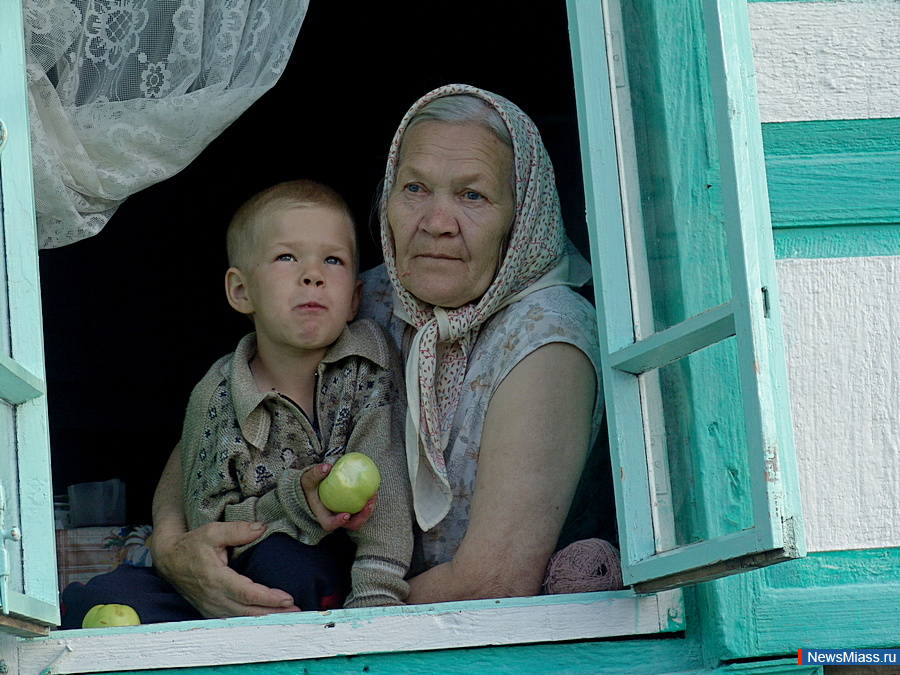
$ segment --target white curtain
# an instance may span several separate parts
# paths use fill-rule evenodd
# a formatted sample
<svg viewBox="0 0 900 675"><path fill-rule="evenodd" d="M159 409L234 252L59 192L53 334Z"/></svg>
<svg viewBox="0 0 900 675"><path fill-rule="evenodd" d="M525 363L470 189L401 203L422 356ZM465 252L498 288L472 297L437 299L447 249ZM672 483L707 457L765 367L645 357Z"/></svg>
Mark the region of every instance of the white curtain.
<svg viewBox="0 0 900 675"><path fill-rule="evenodd" d="M127 196L171 176L185 167L220 133L278 80L286 65L308 7L308 0L23 0L36 205L41 248L61 247L98 233Z"/></svg>

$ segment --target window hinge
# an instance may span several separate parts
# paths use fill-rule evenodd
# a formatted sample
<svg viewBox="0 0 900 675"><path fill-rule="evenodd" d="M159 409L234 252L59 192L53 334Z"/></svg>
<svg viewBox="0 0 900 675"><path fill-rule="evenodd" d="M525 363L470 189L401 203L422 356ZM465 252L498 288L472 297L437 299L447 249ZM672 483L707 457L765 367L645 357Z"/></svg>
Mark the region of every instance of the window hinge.
<svg viewBox="0 0 900 675"><path fill-rule="evenodd" d="M1 483L0 485L0 608L5 615L9 615L9 604L8 600L10 567L9 553L6 549L6 543L8 540L13 541L21 541L21 532L18 526L14 525L7 529L5 523L6 501L5 492Z"/></svg>
<svg viewBox="0 0 900 675"><path fill-rule="evenodd" d="M769 318L770 312L769 294L766 286L761 288L762 293L763 305L764 318Z"/></svg>

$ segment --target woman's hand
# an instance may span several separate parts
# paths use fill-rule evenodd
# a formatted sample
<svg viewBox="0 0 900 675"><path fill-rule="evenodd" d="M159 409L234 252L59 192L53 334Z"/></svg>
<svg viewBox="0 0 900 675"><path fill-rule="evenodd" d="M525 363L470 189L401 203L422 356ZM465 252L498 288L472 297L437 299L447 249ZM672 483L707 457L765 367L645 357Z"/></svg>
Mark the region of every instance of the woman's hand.
<svg viewBox="0 0 900 675"><path fill-rule="evenodd" d="M154 530L151 541L154 564L161 575L166 579L204 616L210 618L263 615L273 613L299 611L288 593L260 585L239 574L228 566L228 548L252 542L266 529L262 523L235 522L214 522L188 532L166 536Z"/></svg>
<svg viewBox="0 0 900 675"><path fill-rule="evenodd" d="M269 614L279 612L299 611L288 593L257 584L228 567L227 548L255 541L265 529L262 524L245 522L211 523L191 531L187 531L182 496L180 461L180 444L171 453L156 490L153 501L153 532L150 541L152 559L159 574L168 581L204 616L211 618Z"/></svg>
<svg viewBox="0 0 900 675"><path fill-rule="evenodd" d="M371 497L361 511L355 514L343 513L335 514L324 506L318 496L318 486L331 470L331 465L327 463L322 463L311 468L302 474L301 483L308 505L325 531L330 532L342 527L352 531L358 530L370 517L377 501L377 493Z"/></svg>

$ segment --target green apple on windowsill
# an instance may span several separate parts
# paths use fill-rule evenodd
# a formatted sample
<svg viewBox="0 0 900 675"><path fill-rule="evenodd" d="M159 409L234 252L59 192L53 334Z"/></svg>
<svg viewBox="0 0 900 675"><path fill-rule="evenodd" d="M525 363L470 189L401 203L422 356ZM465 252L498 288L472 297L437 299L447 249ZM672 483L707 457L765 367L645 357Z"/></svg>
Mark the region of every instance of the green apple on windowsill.
<svg viewBox="0 0 900 675"><path fill-rule="evenodd" d="M82 628L98 628L120 626L140 625L141 622L137 613L132 607L120 604L100 604L94 606L86 613L82 623Z"/></svg>
<svg viewBox="0 0 900 675"><path fill-rule="evenodd" d="M337 460L326 477L319 484L318 493L323 505L334 513L358 513L378 489L381 481L379 470L373 460L361 453L350 451Z"/></svg>

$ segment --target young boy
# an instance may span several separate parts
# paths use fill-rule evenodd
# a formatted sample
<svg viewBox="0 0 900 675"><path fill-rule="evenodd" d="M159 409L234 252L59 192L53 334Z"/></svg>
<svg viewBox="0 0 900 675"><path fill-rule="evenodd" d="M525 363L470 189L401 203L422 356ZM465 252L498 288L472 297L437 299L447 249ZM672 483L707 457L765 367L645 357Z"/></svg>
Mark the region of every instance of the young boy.
<svg viewBox="0 0 900 675"><path fill-rule="evenodd" d="M230 566L262 585L284 589L302 610L402 604L409 590L405 578L412 552L411 500L403 447L403 375L397 354L379 327L369 320L348 323L356 316L362 284L358 279L355 225L345 201L334 190L306 179L281 183L254 196L237 211L226 234L230 267L224 284L230 306L254 320L255 332L243 337L234 353L216 362L190 395L181 444L185 508L191 530L213 520L266 522L266 533L254 543L233 550ZM301 482L304 472L334 462L346 452L363 452L377 463L382 479L376 509L358 530L340 529L332 535L322 525L332 528L336 518L323 508L313 488L307 495ZM336 521L353 529L361 518L339 513ZM356 546L355 555L340 543L345 532ZM350 567L350 588L346 600L346 568Z"/></svg>

